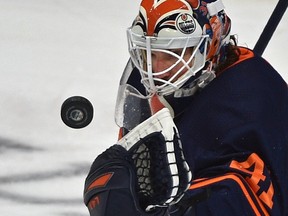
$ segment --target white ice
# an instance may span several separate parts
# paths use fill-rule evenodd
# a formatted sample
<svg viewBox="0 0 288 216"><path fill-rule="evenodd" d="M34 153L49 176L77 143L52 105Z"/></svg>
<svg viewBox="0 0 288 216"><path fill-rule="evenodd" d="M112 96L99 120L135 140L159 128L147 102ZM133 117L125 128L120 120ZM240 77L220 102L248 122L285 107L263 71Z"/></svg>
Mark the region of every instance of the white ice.
<svg viewBox="0 0 288 216"><path fill-rule="evenodd" d="M114 144L117 138L117 127L114 122L114 109L119 79L128 58L126 35L125 30L131 23L137 12L140 0L104 0L0 0L0 141L0 216L55 216L83 216L89 214L82 200L82 193L84 181L90 165L96 156L110 145ZM223 0L227 11L231 18L233 23L232 33L238 34L239 44L253 48L256 41L276 4L278 0L243 0L239 1ZM94 119L88 127L78 130L69 128L61 122L60 109L62 102L68 97L73 95L81 95L87 97L94 105ZM285 61L287 57L288 11L278 27L263 56L276 68L287 82L288 74Z"/></svg>

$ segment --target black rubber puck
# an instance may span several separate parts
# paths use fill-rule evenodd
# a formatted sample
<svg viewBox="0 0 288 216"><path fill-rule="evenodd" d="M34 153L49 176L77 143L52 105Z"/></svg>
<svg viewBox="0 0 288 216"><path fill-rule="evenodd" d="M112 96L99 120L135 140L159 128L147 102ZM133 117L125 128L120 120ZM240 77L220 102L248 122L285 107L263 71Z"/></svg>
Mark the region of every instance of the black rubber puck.
<svg viewBox="0 0 288 216"><path fill-rule="evenodd" d="M61 117L63 122L68 126L76 129L83 128L90 124L93 118L93 106L89 100L81 96L72 96L65 100L61 108Z"/></svg>

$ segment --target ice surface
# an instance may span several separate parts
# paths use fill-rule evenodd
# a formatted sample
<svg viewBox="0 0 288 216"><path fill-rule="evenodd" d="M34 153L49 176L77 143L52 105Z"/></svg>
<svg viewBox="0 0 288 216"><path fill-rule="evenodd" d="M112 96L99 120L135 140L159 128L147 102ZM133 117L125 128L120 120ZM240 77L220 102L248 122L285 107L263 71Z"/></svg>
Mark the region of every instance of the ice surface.
<svg viewBox="0 0 288 216"><path fill-rule="evenodd" d="M128 58L127 46L125 29L130 25L137 11L140 0L133 1L123 0L116 1L108 0L102 1L96 0L0 0L0 117L1 121L0 128L0 216L51 216L83 216L89 214L82 202L82 194L84 179L95 156L114 143L117 137L117 128L114 122L114 109L119 79ZM240 44L246 46L253 47L278 0L249 0L233 1L223 0L227 10L233 22L232 32L238 34ZM74 95L82 95L86 97L93 103L95 112L93 121L88 127L78 130L69 128L61 122L60 109L62 102L68 97ZM288 73L285 62L286 58L288 29L288 15L287 12L263 55L288 81Z"/></svg>

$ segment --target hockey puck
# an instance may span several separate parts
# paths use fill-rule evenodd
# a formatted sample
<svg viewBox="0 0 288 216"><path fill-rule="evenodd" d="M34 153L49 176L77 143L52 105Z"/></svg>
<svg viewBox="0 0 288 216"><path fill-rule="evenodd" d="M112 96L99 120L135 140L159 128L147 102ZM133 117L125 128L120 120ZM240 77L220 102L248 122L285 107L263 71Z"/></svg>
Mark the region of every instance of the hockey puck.
<svg viewBox="0 0 288 216"><path fill-rule="evenodd" d="M68 126L72 128L78 129L83 128L90 124L93 118L93 106L89 100L81 96L72 96L65 100L62 105L61 110L61 117L63 122Z"/></svg>

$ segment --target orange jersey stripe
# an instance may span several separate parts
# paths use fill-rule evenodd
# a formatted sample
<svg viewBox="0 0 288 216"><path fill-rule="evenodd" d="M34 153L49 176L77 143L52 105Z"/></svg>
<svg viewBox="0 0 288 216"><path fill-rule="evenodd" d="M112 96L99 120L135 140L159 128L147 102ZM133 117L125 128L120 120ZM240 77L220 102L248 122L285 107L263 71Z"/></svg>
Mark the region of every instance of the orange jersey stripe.
<svg viewBox="0 0 288 216"><path fill-rule="evenodd" d="M105 187L106 185L109 181L113 175L113 173L106 173L99 177L91 183L87 189L87 191L93 189L91 188L101 187Z"/></svg>
<svg viewBox="0 0 288 216"><path fill-rule="evenodd" d="M191 185L189 189L191 190L207 186L215 183L220 182L224 180L230 180L228 179L235 181L239 186L243 192L243 193L247 199L248 202L255 213L255 215L260 216L261 216L261 214L253 200L242 181L237 175L231 173L220 177L216 177L211 179L207 179ZM268 212L267 211L257 196L255 194L255 199L256 199L263 212L265 216L269 216Z"/></svg>

